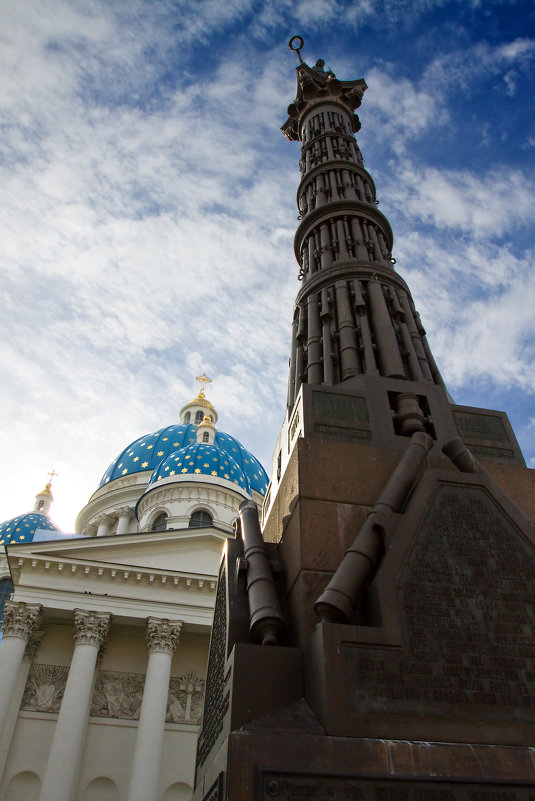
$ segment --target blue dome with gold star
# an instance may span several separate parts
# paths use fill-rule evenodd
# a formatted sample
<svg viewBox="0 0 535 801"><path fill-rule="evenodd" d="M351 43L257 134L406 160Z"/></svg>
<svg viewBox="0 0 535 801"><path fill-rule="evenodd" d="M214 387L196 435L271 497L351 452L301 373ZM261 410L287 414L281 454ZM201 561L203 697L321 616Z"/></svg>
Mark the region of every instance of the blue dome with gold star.
<svg viewBox="0 0 535 801"><path fill-rule="evenodd" d="M172 454L176 457L175 451L197 444L197 426L187 423L182 423L169 426L139 438L122 451L107 469L99 484L99 488L119 478L145 471L152 473L162 466L169 466L168 474L174 469L168 461L168 457ZM230 457L240 470L250 488L264 495L268 484L268 477L260 462L233 437L223 432L215 433L214 446L226 456L222 459ZM201 465L194 464L202 472L207 469L203 467L205 460ZM156 475L160 474L157 470Z"/></svg>
<svg viewBox="0 0 535 801"><path fill-rule="evenodd" d="M61 533L61 531L46 515L36 512L31 512L12 519L0 524L0 545L6 545L17 544L25 542L31 542L37 530L48 530Z"/></svg>
<svg viewBox="0 0 535 801"><path fill-rule="evenodd" d="M173 452L159 464L152 474L149 483L149 487L164 479L176 476L202 475L226 479L250 494L250 484L243 470L233 458L221 448L215 445L196 443Z"/></svg>

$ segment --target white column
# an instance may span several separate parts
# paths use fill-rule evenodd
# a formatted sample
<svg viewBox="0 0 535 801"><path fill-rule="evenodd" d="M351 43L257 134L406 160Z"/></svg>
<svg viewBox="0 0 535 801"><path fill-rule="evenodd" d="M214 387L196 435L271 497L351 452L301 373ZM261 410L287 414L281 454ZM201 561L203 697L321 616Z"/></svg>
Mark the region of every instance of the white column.
<svg viewBox="0 0 535 801"><path fill-rule="evenodd" d="M29 604L22 602L6 601L4 610L3 637L0 649L0 735L3 730L17 679L18 674L30 636L37 627L40 620L42 607L40 604Z"/></svg>
<svg viewBox="0 0 535 801"><path fill-rule="evenodd" d="M96 523L98 527L97 532L97 536L104 536L108 534L110 526L113 520L108 514L102 513L92 522Z"/></svg>
<svg viewBox="0 0 535 801"><path fill-rule="evenodd" d="M162 753L172 656L178 643L182 622L148 617L146 636L149 652L149 657L135 747L127 801L146 801L159 798L160 765Z"/></svg>
<svg viewBox="0 0 535 801"><path fill-rule="evenodd" d="M116 510L118 516L117 535L127 533L129 528L129 523L131 519L134 515L133 509L129 507L123 507Z"/></svg>
<svg viewBox="0 0 535 801"><path fill-rule="evenodd" d="M4 719L4 723L0 739L0 781L3 777L5 767L20 709L21 703L26 685L31 664L37 652L45 634L45 631L33 631L28 642L24 653L24 657L20 666L7 712Z"/></svg>
<svg viewBox="0 0 535 801"><path fill-rule="evenodd" d="M72 801L81 758L89 714L93 688L95 668L99 651L109 632L111 614L74 609L75 618L74 631L75 647L47 764L39 801Z"/></svg>

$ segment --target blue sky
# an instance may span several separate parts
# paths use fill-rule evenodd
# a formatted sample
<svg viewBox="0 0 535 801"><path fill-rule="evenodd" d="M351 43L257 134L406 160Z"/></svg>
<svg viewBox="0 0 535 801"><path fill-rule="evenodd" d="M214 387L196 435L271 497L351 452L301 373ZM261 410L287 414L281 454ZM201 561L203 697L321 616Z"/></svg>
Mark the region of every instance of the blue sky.
<svg viewBox="0 0 535 801"><path fill-rule="evenodd" d="M299 286L292 245L296 222L299 145L285 141L279 130L295 92L296 57L286 47L290 36L300 33L306 41L302 56L311 64L320 56L342 79L365 78L369 87L362 106L359 141L385 213L394 228L397 269L409 283L436 358L456 402L508 411L529 465L534 466L535 304L535 123L534 118L535 12L532 2L509 0L303 0L299 2L256 0L169 2L47 0L38 15L32 2L3 0L0 37L2 134L0 139L1 371L2 455L0 521L27 510L52 467L58 472L52 518L67 531L113 458L136 437L177 421L180 407L196 393L194 377L205 371L214 379L207 393L220 413L219 425L252 450L267 468L284 413L291 310Z"/></svg>

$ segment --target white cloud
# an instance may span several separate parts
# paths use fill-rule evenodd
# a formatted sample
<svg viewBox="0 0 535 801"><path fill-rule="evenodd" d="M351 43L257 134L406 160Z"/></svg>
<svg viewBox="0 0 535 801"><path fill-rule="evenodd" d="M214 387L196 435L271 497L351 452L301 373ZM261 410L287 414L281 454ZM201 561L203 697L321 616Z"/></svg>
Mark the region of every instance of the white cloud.
<svg viewBox="0 0 535 801"><path fill-rule="evenodd" d="M438 227L494 237L510 234L516 229L532 222L535 199L535 182L518 170L511 171L496 165L486 174L475 174L466 170L442 170L435 168L420 168L412 163L405 163L396 174L387 191L389 202L393 202L414 218Z"/></svg>
<svg viewBox="0 0 535 801"><path fill-rule="evenodd" d="M285 405L291 309L299 285L292 249L299 148L284 141L278 129L295 91L294 61L285 44L298 25L310 26L310 60L322 54L342 76L354 69L359 45L337 52L340 26L383 25L397 17L410 26L428 3L387 5L383 14L375 0L346 3L334 0L253 4L247 0L149 4L136 0L128 4L51 1L39 16L30 4L22 0L6 8L1 35L0 67L7 78L0 87L5 132L0 142L2 299L0 368L3 376L2 415L10 426L0 435L5 468L3 518L28 508L52 466L60 473L55 483L59 523L68 529L109 463L128 441L177 419L179 409L195 392L193 377L205 369L214 380L208 393L220 412L220 427L239 437L267 466ZM515 314L515 304L532 302L529 254L520 254L504 241L507 233L528 223L535 193L527 173L495 167L484 175L395 161L381 166L377 190L388 199L398 240L395 253L420 305L438 359L454 385L488 374L497 382L528 386L533 331L528 310ZM439 58L417 83L387 58L366 75L370 88L362 115L367 137L377 140L377 152L407 155L415 141L455 119L450 102L464 80L478 79L469 62L484 54L483 70L513 77L531 59L531 40L521 38L460 57L458 68ZM453 348L472 341L476 362ZM328 36L335 48L315 53Z"/></svg>

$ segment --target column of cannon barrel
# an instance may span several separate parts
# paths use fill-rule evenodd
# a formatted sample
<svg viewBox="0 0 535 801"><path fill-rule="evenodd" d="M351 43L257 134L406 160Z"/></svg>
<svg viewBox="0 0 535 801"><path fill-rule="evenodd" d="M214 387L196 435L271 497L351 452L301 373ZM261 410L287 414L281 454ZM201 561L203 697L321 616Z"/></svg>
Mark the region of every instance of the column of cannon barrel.
<svg viewBox="0 0 535 801"><path fill-rule="evenodd" d="M378 210L374 180L364 167L363 158L354 136L360 125L353 111L361 103L357 91L331 76L302 74L302 99L288 108L294 125L283 132L290 138L302 141L300 166L302 177L296 196L300 222L295 239L295 252L303 285L297 297L293 323L288 396L288 406L292 408L302 383L333 386L359 374L366 374L442 384L442 380L430 352L421 323L405 283L393 268L391 228L385 216ZM362 81L358 88L361 96L366 87Z"/></svg>

